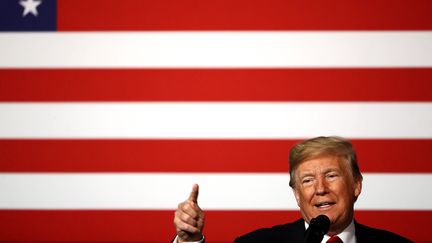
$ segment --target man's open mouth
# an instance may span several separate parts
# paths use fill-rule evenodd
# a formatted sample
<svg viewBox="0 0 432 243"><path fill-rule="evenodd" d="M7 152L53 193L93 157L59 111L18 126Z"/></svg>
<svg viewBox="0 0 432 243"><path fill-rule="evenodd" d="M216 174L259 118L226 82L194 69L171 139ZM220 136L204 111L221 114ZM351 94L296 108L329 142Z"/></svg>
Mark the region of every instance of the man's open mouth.
<svg viewBox="0 0 432 243"><path fill-rule="evenodd" d="M327 208L335 204L335 202L321 202L316 204L315 203L315 207L320 208Z"/></svg>

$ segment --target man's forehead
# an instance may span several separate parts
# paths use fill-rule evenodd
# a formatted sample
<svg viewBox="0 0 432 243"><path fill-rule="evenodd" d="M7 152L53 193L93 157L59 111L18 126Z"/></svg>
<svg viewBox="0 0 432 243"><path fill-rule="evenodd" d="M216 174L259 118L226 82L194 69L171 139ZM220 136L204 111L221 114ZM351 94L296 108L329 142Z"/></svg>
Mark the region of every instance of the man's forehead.
<svg viewBox="0 0 432 243"><path fill-rule="evenodd" d="M339 157L335 156L326 156L322 157L319 157L306 160L300 163L296 170L298 174L311 173L315 173L318 171L325 173L331 171L339 171L347 169L348 169L345 162Z"/></svg>

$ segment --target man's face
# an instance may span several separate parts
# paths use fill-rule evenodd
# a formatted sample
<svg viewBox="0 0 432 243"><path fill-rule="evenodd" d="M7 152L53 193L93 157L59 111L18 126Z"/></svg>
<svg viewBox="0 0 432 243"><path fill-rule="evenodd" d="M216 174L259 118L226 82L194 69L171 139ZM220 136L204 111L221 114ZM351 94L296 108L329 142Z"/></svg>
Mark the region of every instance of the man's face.
<svg viewBox="0 0 432 243"><path fill-rule="evenodd" d="M349 225L353 217L353 207L356 197L361 193L361 180L355 181L349 168L346 163L337 157L333 156L324 156L305 161L300 164L294 174L295 182L294 193L304 219L308 222L319 215L323 214L329 217L331 224L328 234L338 234Z"/></svg>

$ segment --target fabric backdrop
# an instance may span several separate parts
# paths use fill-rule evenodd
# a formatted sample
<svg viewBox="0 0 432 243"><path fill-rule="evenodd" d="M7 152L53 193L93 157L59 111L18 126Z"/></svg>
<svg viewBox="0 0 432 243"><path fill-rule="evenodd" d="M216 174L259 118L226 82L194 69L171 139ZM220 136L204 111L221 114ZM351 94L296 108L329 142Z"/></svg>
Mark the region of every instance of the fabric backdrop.
<svg viewBox="0 0 432 243"><path fill-rule="evenodd" d="M200 185L199 203L206 212L205 234L209 242L231 242L234 237L254 229L292 221L301 217L288 183L288 151L293 144L303 139L323 135L340 135L352 140L358 152L360 167L364 174L363 192L356 204L356 217L359 222L399 233L419 242L432 241L427 228L432 212L432 37L432 2L428 0L332 1L240 0L197 1L97 0L89 1L1 0L0 9L0 241L57 242L167 242L174 236L173 213L178 203L186 199L194 182Z"/></svg>

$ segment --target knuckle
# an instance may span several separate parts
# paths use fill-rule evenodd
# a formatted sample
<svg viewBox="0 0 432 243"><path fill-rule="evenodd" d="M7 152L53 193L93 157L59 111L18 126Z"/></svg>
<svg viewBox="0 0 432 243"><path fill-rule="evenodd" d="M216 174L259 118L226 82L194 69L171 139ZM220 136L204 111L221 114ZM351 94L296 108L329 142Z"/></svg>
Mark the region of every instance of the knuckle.
<svg viewBox="0 0 432 243"><path fill-rule="evenodd" d="M178 209L181 209L185 203L183 202L182 202L178 204Z"/></svg>
<svg viewBox="0 0 432 243"><path fill-rule="evenodd" d="M182 216L181 214L181 219L186 222L192 217L188 216L190 215L184 214Z"/></svg>
<svg viewBox="0 0 432 243"><path fill-rule="evenodd" d="M184 203L182 206L182 209L185 210L185 211L190 209L191 207L192 206L188 203Z"/></svg>
<svg viewBox="0 0 432 243"><path fill-rule="evenodd" d="M175 214L174 219L178 219L182 217L182 213L178 211L176 211Z"/></svg>
<svg viewBox="0 0 432 243"><path fill-rule="evenodd" d="M174 218L173 222L176 227L180 226L182 222L181 221L179 218Z"/></svg>
<svg viewBox="0 0 432 243"><path fill-rule="evenodd" d="M181 221L179 221L177 225L177 230L180 231L187 231L188 225Z"/></svg>

